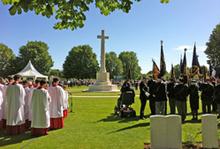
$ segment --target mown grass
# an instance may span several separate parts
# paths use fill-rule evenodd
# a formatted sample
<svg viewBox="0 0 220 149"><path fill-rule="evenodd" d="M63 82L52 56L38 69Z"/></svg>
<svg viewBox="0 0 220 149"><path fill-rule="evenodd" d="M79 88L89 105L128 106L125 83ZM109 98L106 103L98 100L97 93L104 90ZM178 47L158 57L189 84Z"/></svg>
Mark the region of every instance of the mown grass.
<svg viewBox="0 0 220 149"><path fill-rule="evenodd" d="M6 135L3 131L0 131L0 148L13 148L11 149L20 148L60 148L87 149L138 149L143 148L144 142L150 142L150 124L149 118L144 120L140 120L137 118L127 118L122 119L117 117L112 114L117 98L114 97L110 98L91 98L87 97L83 98L76 97L72 99L73 103L73 112L68 114L70 115L65 120L65 126L63 129L59 130L50 131L48 135L44 137L32 138L29 131L21 135L11 137ZM201 142L201 123L193 123L190 121L192 117L189 115L187 118L187 122L182 125L182 131L183 142L190 141L197 142ZM87 95L92 96L107 95L105 94L80 92L84 87L74 88L70 90L73 94L72 95L85 96ZM137 96L133 107L139 115L140 102ZM148 115L150 112L148 105L146 108L145 115ZM117 93L112 94L117 96ZM196 134L198 136L195 138ZM189 107L188 110L190 112ZM201 106L200 111L201 113Z"/></svg>

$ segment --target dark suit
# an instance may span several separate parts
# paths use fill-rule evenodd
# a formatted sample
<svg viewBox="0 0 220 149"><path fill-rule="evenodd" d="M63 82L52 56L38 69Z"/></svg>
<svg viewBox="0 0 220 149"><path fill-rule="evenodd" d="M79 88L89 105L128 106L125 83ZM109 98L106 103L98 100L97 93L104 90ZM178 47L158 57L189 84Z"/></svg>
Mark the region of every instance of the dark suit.
<svg viewBox="0 0 220 149"><path fill-rule="evenodd" d="M146 104L148 96L147 98L146 93L147 92L149 92L149 89L147 85L144 81L141 81L140 86L139 84L140 94L141 105L140 112L140 118L143 118L144 116L144 111Z"/></svg>

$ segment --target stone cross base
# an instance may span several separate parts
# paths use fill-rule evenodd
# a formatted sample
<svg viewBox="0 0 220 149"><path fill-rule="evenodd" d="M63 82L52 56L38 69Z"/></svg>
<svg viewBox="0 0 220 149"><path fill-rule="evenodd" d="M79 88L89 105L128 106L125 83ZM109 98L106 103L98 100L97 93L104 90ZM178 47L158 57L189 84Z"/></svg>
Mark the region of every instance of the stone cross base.
<svg viewBox="0 0 220 149"><path fill-rule="evenodd" d="M111 83L109 79L110 77L109 78L109 73L107 72L98 72L96 75L97 80L96 83L97 84L101 83L100 85L104 85L104 83L108 83L106 84L105 84L106 85L110 85Z"/></svg>
<svg viewBox="0 0 220 149"><path fill-rule="evenodd" d="M89 89L86 91L91 92L119 92L119 91L116 85L95 85L97 84L89 86Z"/></svg>
<svg viewBox="0 0 220 149"><path fill-rule="evenodd" d="M118 87L116 85L112 85L112 84L109 79L109 73L107 72L98 72L96 75L97 79L96 83L94 85L90 85L88 90L86 91L91 92L119 92Z"/></svg>

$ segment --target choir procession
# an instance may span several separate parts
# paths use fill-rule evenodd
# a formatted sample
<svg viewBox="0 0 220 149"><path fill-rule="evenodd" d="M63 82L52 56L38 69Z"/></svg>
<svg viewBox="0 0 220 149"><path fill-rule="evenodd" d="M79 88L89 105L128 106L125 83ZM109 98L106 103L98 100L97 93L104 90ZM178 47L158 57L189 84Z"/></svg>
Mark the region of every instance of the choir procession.
<svg viewBox="0 0 220 149"><path fill-rule="evenodd" d="M31 131L32 136L38 136L47 135L49 130L60 129L64 127L64 118L67 117L68 109L68 92L64 89L66 88L59 83L59 79L54 78L50 87L45 80L35 80L35 82L29 81L21 81L21 76L15 75L13 78L9 77L6 79L0 78L0 129L5 130L8 135L13 135L20 134L28 130L32 130Z"/></svg>

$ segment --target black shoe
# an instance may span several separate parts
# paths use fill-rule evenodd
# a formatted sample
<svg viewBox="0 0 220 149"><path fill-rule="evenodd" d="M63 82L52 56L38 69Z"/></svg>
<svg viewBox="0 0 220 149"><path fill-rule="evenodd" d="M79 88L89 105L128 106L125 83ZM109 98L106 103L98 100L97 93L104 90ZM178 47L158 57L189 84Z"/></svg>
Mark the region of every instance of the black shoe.
<svg viewBox="0 0 220 149"><path fill-rule="evenodd" d="M144 116L140 116L140 119L144 120L146 118Z"/></svg>

